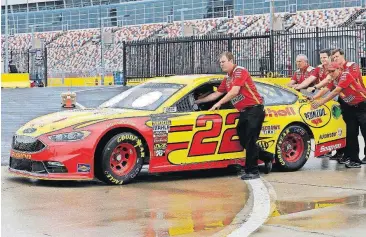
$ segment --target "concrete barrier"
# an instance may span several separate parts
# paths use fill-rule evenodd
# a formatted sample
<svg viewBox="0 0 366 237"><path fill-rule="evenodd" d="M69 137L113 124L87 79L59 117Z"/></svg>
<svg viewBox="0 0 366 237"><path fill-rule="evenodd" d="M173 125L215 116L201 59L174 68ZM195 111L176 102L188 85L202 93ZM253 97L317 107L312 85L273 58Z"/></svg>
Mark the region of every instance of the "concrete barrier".
<svg viewBox="0 0 366 237"><path fill-rule="evenodd" d="M29 88L30 86L29 74L27 73L5 73L1 74L1 87L4 88Z"/></svg>

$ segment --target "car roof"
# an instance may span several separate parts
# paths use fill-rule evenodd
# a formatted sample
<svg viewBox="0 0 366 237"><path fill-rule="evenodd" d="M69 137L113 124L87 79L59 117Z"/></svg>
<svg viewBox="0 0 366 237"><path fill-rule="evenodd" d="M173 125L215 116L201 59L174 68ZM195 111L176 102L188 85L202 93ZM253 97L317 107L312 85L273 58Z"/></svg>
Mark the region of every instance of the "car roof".
<svg viewBox="0 0 366 237"><path fill-rule="evenodd" d="M189 75L175 75L171 76L157 77L149 80L146 82L161 83L173 83L187 85L191 85L194 83L205 81L209 81L211 79L224 79L225 75L219 74L191 74ZM268 81L263 78L253 78L253 81L262 83L272 85L279 87L282 87L279 85L275 84L272 82Z"/></svg>
<svg viewBox="0 0 366 237"><path fill-rule="evenodd" d="M182 75L172 76L160 77L153 79L152 79L147 82L160 83L171 83L182 84L186 85L198 82L202 80L207 81L210 79L223 79L224 77L224 75L216 74L193 74L191 75Z"/></svg>

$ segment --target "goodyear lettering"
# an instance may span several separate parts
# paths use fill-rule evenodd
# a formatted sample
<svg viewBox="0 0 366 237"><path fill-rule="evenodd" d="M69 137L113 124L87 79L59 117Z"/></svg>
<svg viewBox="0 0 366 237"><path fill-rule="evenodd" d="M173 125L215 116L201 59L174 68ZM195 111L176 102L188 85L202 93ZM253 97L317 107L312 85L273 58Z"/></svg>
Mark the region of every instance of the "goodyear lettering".
<svg viewBox="0 0 366 237"><path fill-rule="evenodd" d="M325 110L324 108L319 108L321 109L318 109L304 113L305 118L308 120L312 120L312 119L321 117L326 115Z"/></svg>
<svg viewBox="0 0 366 237"><path fill-rule="evenodd" d="M282 155L281 146L283 142L284 139L288 133L290 133L289 129L287 129L281 136L279 139L279 141L277 147L277 156L279 161L281 165L285 165L285 161L283 159Z"/></svg>
<svg viewBox="0 0 366 237"><path fill-rule="evenodd" d="M264 111L266 111L266 116L271 117L283 117L296 115L296 113L292 107L285 107L287 108L283 109L274 110L270 108L268 108Z"/></svg>
<svg viewBox="0 0 366 237"><path fill-rule="evenodd" d="M23 153L16 152L12 151L10 156L13 158L18 159L31 159L31 154Z"/></svg>
<svg viewBox="0 0 366 237"><path fill-rule="evenodd" d="M308 144L306 156L306 160L307 159L310 157L311 147L311 142L310 141L307 142Z"/></svg>
<svg viewBox="0 0 366 237"><path fill-rule="evenodd" d="M323 139L335 137L337 134L337 132L331 132L333 133L329 133L320 135L319 139Z"/></svg>
<svg viewBox="0 0 366 237"><path fill-rule="evenodd" d="M337 143L339 144L334 144L327 146L322 145L320 148L320 152L328 152L339 149L342 147L342 144Z"/></svg>
<svg viewBox="0 0 366 237"><path fill-rule="evenodd" d="M123 135L119 137L118 136L117 142L121 142L126 140L130 140L135 141L139 138L138 137L134 135L129 134L127 135Z"/></svg>
<svg viewBox="0 0 366 237"><path fill-rule="evenodd" d="M105 171L106 176L112 183L119 184L123 184L123 181L119 180L115 178L107 171Z"/></svg>

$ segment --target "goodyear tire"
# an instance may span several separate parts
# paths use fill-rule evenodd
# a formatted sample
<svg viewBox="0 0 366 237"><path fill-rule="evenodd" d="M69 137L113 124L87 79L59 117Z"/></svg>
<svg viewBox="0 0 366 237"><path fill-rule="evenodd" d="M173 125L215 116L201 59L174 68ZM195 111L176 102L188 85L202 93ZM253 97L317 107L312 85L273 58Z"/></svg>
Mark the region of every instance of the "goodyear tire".
<svg viewBox="0 0 366 237"><path fill-rule="evenodd" d="M135 178L140 171L143 165L144 151L144 147L142 143L142 139L138 136L132 133L128 132L124 132L116 135L110 139L104 147L100 161L100 169L97 176L102 181L109 184L113 184L118 185L125 184L129 182Z"/></svg>
<svg viewBox="0 0 366 237"><path fill-rule="evenodd" d="M283 171L294 171L298 170L303 167L310 155L311 149L311 138L307 131L302 127L297 125L293 125L284 129L279 137L276 147L276 163L278 168Z"/></svg>

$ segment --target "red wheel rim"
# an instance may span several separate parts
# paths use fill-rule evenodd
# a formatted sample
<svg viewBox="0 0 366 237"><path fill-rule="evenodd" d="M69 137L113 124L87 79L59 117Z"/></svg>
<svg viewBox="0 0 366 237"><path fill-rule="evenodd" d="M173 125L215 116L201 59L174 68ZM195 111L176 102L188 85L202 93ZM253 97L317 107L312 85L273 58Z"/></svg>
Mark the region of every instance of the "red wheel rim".
<svg viewBox="0 0 366 237"><path fill-rule="evenodd" d="M298 161L303 154L304 150L304 143L302 137L298 134L288 134L284 139L283 144L282 142L281 148L282 158L290 163Z"/></svg>
<svg viewBox="0 0 366 237"><path fill-rule="evenodd" d="M122 143L117 146L113 151L110 157L110 167L113 173L119 176L123 176L128 174L132 169L135 166L137 158L136 150L134 146L128 143Z"/></svg>

